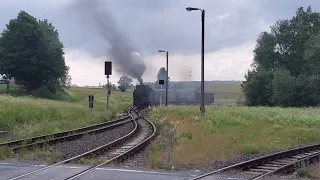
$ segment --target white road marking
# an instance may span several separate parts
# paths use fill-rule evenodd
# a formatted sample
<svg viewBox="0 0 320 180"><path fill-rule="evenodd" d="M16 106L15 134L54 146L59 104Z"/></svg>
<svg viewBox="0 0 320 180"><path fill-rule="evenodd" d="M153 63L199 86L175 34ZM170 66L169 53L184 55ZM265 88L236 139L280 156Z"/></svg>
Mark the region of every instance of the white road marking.
<svg viewBox="0 0 320 180"><path fill-rule="evenodd" d="M110 171L117 171L132 172L142 173L155 174L161 174L172 175L176 175L173 173L157 172L153 171L145 171L137 170L125 169L121 169L105 168L95 168L99 170Z"/></svg>
<svg viewBox="0 0 320 180"><path fill-rule="evenodd" d="M140 173L153 174L159 174L172 175L176 175L178 174L172 173L159 172L151 171L145 171L129 169L124 169L108 168L96 168L97 170L110 171L115 171L132 172ZM0 165L21 165L32 167L43 167L48 165L40 165L24 164L20 164L10 163L0 162ZM60 165L55 167L61 167L75 169L84 169L89 167L81 166L70 166Z"/></svg>
<svg viewBox="0 0 320 180"><path fill-rule="evenodd" d="M144 171L140 170L126 169L108 168L96 168L96 170L108 171L133 172L138 173L155 174L172 175L180 175L176 173L174 173L159 172L151 171ZM22 164L12 163L0 162L0 165L22 165L32 167L43 167L48 165L38 165L26 164L20 163ZM61 165L55 167L61 167L75 169L84 169L89 167L81 166L76 166ZM239 178L224 177L214 176L214 178L221 179L235 180L239 180ZM188 176L195 177L200 175L191 174L193 175L186 175Z"/></svg>
<svg viewBox="0 0 320 180"><path fill-rule="evenodd" d="M48 165L35 165L29 164L15 163L10 163L0 162L0 166L1 164L4 165L21 165L35 167L43 167Z"/></svg>

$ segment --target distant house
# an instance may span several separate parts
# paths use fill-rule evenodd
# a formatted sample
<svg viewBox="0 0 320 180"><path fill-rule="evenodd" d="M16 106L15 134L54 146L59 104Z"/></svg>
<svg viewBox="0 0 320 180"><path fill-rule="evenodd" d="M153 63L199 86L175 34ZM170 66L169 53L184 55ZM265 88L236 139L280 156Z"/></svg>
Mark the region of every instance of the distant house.
<svg viewBox="0 0 320 180"><path fill-rule="evenodd" d="M7 80L1 77L0 80L0 84L6 84L7 82Z"/></svg>
<svg viewBox="0 0 320 180"><path fill-rule="evenodd" d="M4 77L0 77L0 84L6 84L8 80L3 78ZM9 81L10 84L15 84L16 82L14 78L11 78Z"/></svg>

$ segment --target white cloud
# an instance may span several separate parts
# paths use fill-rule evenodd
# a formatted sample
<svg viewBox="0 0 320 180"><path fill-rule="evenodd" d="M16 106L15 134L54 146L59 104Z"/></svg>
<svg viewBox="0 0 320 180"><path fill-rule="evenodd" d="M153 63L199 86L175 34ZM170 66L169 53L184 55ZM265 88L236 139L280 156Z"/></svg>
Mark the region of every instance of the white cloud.
<svg viewBox="0 0 320 180"><path fill-rule="evenodd" d="M249 68L253 58L253 54L252 51L255 44L253 41L239 46L223 49L219 51L205 54L205 80L244 80L244 75ZM96 58L90 57L89 54L76 50L66 52L66 62L70 67L70 74L72 77L72 83L80 85L98 85L99 83L103 84L107 82L107 81L104 75L104 61L109 59L106 57ZM187 55L179 54L169 54L169 77L174 81L188 80L189 76L189 70L192 69L192 80L200 80L200 66L201 58L200 54ZM144 81L155 81L156 75L160 67L166 67L166 59L164 54L156 54L152 56L141 56L147 65L147 69L143 76ZM116 83L122 74L117 73L113 69L113 74L110 79L112 83Z"/></svg>

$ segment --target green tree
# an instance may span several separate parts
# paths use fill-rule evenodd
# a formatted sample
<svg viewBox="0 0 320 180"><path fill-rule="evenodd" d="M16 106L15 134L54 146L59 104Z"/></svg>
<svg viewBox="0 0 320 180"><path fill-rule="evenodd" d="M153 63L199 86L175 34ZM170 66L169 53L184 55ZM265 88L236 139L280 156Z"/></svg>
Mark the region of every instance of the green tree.
<svg viewBox="0 0 320 180"><path fill-rule="evenodd" d="M157 89L160 89L161 87L159 84L159 80L164 80L164 83L163 88L165 88L166 82L166 78L167 72L165 68L166 67L161 67L159 70L159 71L157 75L157 81L155 82L155 86L153 86ZM168 77L168 87L170 84L170 77Z"/></svg>
<svg viewBox="0 0 320 180"><path fill-rule="evenodd" d="M117 86L115 84L111 84L111 90L116 91L117 90Z"/></svg>
<svg viewBox="0 0 320 180"><path fill-rule="evenodd" d="M55 27L45 19L44 21L39 20L39 24L42 31L44 35L42 40L43 42L43 54L45 58L42 62L41 66L43 77L41 81L49 86L53 92L55 90L51 88L62 86L66 86L71 83L71 77L68 73L70 68L65 64L64 53L64 48L63 44L59 39L59 34Z"/></svg>
<svg viewBox="0 0 320 180"><path fill-rule="evenodd" d="M51 92L55 92L56 88L65 83L69 68L65 65L63 49L63 46L59 39L58 31L51 25L53 24L47 22L47 20L39 21L34 17L24 11L20 11L17 18L11 20L2 33L0 39L0 74L4 74L9 78L14 77L18 82L27 83L30 85L30 89L36 89L42 86L46 86Z"/></svg>
<svg viewBox="0 0 320 180"><path fill-rule="evenodd" d="M320 14L312 11L310 6L305 10L301 7L297 9L295 16L290 19L277 21L271 28L271 32L262 32L257 40L257 44L254 50L253 69L246 74L242 87L248 105L269 105L292 106L305 106L318 104L310 97L315 96L317 87L310 82L317 83L320 70L320 49L319 45L320 39L319 35L320 29ZM310 94L309 96L306 92Z"/></svg>
<svg viewBox="0 0 320 180"><path fill-rule="evenodd" d="M67 87L71 87L72 85L72 77L68 74L65 79L65 83L64 86Z"/></svg>
<svg viewBox="0 0 320 180"><path fill-rule="evenodd" d="M313 36L306 42L305 49L306 47L306 49L304 53L303 60L309 63L306 63L303 70L304 74L309 75L311 75L320 74L320 34L318 34Z"/></svg>
<svg viewBox="0 0 320 180"><path fill-rule="evenodd" d="M273 94L272 97L272 101L275 105L284 106L289 106L293 104L295 100L296 94L296 82L294 81L298 80L293 76L291 76L289 71L285 69L279 69L274 72L274 77L271 83L272 87Z"/></svg>
<svg viewBox="0 0 320 180"><path fill-rule="evenodd" d="M130 77L126 76L122 76L118 82L119 86L117 87L123 92L124 92L131 87L132 83L132 79Z"/></svg>
<svg viewBox="0 0 320 180"><path fill-rule="evenodd" d="M271 83L273 76L271 72L261 69L257 70L253 70L248 72L245 77L247 81L243 82L242 86L246 100L247 105L255 106L256 105L260 105L267 106L272 105L272 100L271 102L272 94L272 87L270 83Z"/></svg>

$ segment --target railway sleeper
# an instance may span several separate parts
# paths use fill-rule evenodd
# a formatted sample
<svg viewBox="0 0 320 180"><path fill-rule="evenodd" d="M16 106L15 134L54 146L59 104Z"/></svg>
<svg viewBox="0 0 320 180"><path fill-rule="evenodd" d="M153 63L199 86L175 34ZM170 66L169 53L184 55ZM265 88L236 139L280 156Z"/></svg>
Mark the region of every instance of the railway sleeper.
<svg viewBox="0 0 320 180"><path fill-rule="evenodd" d="M137 153L146 147L145 143L149 141L147 141L145 142L138 147L134 148L118 158L115 159L114 162L119 163L120 163Z"/></svg>
<svg viewBox="0 0 320 180"><path fill-rule="evenodd" d="M249 164L247 164L237 168L237 167L233 169L244 171L247 171L254 167L258 166L264 163L258 162L252 162Z"/></svg>
<svg viewBox="0 0 320 180"><path fill-rule="evenodd" d="M29 144L36 144L40 142L46 141L52 139L61 138L65 136L70 136L71 134L75 134L90 130L97 129L102 127L106 125L103 123L100 124L97 124L92 126L88 126L83 128L80 128L72 130L61 132L55 134L47 135L43 135L35 137L33 137L23 140L17 140L7 143L0 143L0 146L7 146L11 148L15 148L21 146L26 146ZM116 122L124 119L126 117L119 117L119 118L108 122ZM128 116L126 112L126 116Z"/></svg>
<svg viewBox="0 0 320 180"><path fill-rule="evenodd" d="M134 133L132 134L131 135L124 138L120 140L115 142L112 144L108 146L93 153L91 153L87 155L83 156L86 157L97 157L101 154L102 154L107 151L117 146L119 146L119 145L124 143L134 135Z"/></svg>
<svg viewBox="0 0 320 180"><path fill-rule="evenodd" d="M150 140L146 141L145 141L137 147L132 149L130 148L131 150L128 149L129 151L123 155L113 160L113 162L120 163L137 153L141 151L142 150L147 147L147 146L150 142ZM124 152L126 152L125 150Z"/></svg>
<svg viewBox="0 0 320 180"><path fill-rule="evenodd" d="M263 173L264 172L252 171L247 171L244 173L251 175L262 175Z"/></svg>
<svg viewBox="0 0 320 180"><path fill-rule="evenodd" d="M307 157L303 159L297 161L293 163L287 165L277 171L276 173L289 174L295 172L297 169L309 166L311 164L318 162L320 162L320 152L319 154L315 154L311 156L313 157Z"/></svg>
<svg viewBox="0 0 320 180"><path fill-rule="evenodd" d="M314 164L320 162L320 153L315 155L314 155L310 158L306 158L299 161L295 163L295 169L296 169L309 166L310 164Z"/></svg>
<svg viewBox="0 0 320 180"><path fill-rule="evenodd" d="M272 170L267 169L253 168L251 169L250 170L250 171L259 172L266 173L272 171Z"/></svg>
<svg viewBox="0 0 320 180"><path fill-rule="evenodd" d="M274 167L279 167L283 166L278 164L266 163L268 164L264 164L265 166Z"/></svg>
<svg viewBox="0 0 320 180"><path fill-rule="evenodd" d="M282 165L287 165L287 163L275 161L269 162L271 164L279 165L284 166Z"/></svg>
<svg viewBox="0 0 320 180"><path fill-rule="evenodd" d="M111 126L105 127L106 128L101 127L100 129L96 130L92 130L91 132L75 134L70 134L70 136L66 135L66 137L65 138L57 137L55 139L51 139L48 143L47 141L32 143L34 144L29 144L21 147L13 148L13 152L17 153L21 150L32 150L35 148L42 148L49 145L53 145L57 143L68 141L73 141L81 138L87 135L93 135L112 128L123 125L122 123L118 123Z"/></svg>
<svg viewBox="0 0 320 180"><path fill-rule="evenodd" d="M273 170L280 168L278 167L274 167L263 165L265 166L257 166L256 168L262 169Z"/></svg>

